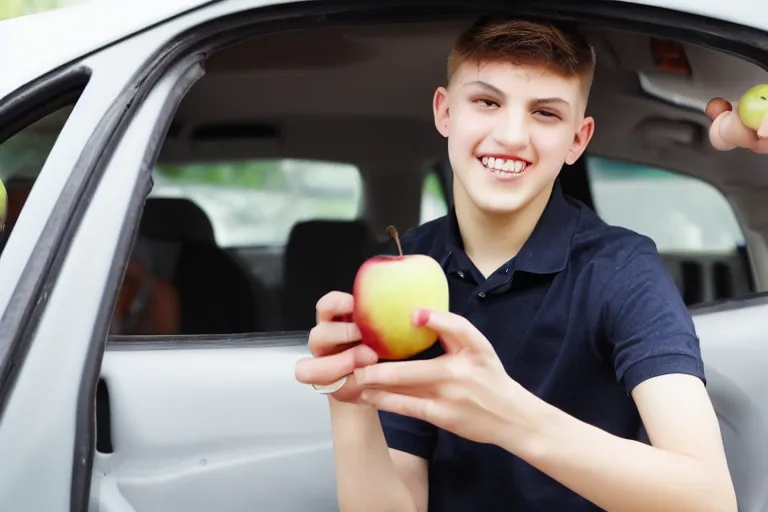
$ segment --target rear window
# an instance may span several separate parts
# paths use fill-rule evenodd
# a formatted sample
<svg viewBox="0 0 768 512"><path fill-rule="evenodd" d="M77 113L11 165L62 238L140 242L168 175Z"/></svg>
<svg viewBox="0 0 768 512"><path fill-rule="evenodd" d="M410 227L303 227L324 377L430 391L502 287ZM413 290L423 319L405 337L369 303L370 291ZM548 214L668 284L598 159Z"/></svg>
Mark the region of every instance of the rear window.
<svg viewBox="0 0 768 512"><path fill-rule="evenodd" d="M225 248L285 245L293 225L304 220L319 219L352 220L359 216L362 193L362 180L358 167L349 164L319 161L288 159L224 162L166 164L157 166L154 172L154 186L150 197L177 197L189 199L201 207L211 220L218 245Z"/></svg>
<svg viewBox="0 0 768 512"><path fill-rule="evenodd" d="M443 216L447 214L448 208L446 198L439 180L437 173L431 170L426 176L422 185L422 190L420 216L420 224L422 224Z"/></svg>
<svg viewBox="0 0 768 512"><path fill-rule="evenodd" d="M744 244L744 236L733 209L723 194L712 185L701 180L664 170L612 159L590 156L587 160L588 173L597 213L608 223L629 228L652 238L661 253L718 254L729 254Z"/></svg>

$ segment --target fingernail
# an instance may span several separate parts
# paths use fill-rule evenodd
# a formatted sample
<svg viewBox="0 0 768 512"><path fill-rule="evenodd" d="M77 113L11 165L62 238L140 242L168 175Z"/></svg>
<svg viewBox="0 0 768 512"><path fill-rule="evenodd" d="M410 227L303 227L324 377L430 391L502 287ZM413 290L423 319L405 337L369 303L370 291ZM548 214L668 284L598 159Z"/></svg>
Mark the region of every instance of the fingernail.
<svg viewBox="0 0 768 512"><path fill-rule="evenodd" d="M356 368L354 372L355 378L358 384L362 385L365 384L365 368Z"/></svg>
<svg viewBox="0 0 768 512"><path fill-rule="evenodd" d="M423 326L428 322L430 314L430 310L418 308L413 311L412 318L412 323L417 326Z"/></svg>

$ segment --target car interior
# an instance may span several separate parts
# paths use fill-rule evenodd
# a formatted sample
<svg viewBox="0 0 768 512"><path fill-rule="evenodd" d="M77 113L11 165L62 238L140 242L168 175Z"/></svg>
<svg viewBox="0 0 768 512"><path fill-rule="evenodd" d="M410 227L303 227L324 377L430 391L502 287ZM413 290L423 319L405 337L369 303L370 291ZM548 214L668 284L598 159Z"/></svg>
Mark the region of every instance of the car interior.
<svg viewBox="0 0 768 512"><path fill-rule="evenodd" d="M472 19L444 21L316 27L258 35L208 56L205 75L184 97L171 124L154 171L154 187L146 201L133 255L176 291L180 313L179 331L168 334L208 336L306 331L315 323L314 304L328 290L350 291L358 266L367 258L391 247L384 228L391 223L401 232L446 213L451 205L451 172L444 141L434 128L431 106L433 90L444 82L446 57L454 38ZM566 194L594 209L604 220L643 232L655 240L681 295L692 310L764 290L768 269L763 227L766 215L758 196L768 183L763 158L744 150L717 152L709 144L704 106L713 95L735 100L752 84L768 83L766 71L752 63L720 51L631 32L586 26L579 28L596 49L598 64L587 113L596 119L596 131L584 157L563 169L559 179ZM748 412L727 408L719 412L741 501L763 504L760 477L768 474L759 451L744 450L744 437L762 432ZM141 387L129 373L131 361L122 371L105 359L105 374L112 379L112 416L99 416L99 450L106 454L121 435L140 443L151 437L135 417L121 413L118 395L140 409L143 397L162 392L159 382ZM142 480L137 474L123 482L123 496L139 510L157 510L163 493L190 492L191 485L179 483L189 475L162 476L167 480ZM120 332L110 337L108 349L118 352L133 339L152 340L153 332ZM226 468L236 494L249 488L251 475L234 476L244 468L235 464ZM210 420L173 406L177 428ZM263 477L282 471L298 479L295 462L253 470ZM61 126L67 115L56 115L31 127L42 131ZM110 411L106 388L99 388L100 411ZM230 439L247 434L233 426ZM191 381L190 394L206 391ZM226 372L248 372L245 368L226 367ZM154 499L137 491L153 489ZM220 364L215 353L207 364Z"/></svg>
<svg viewBox="0 0 768 512"><path fill-rule="evenodd" d="M214 232L205 222L205 204L191 191L184 199L157 189L149 201L139 237L173 243L182 245L177 271L169 278L181 290L182 334L307 330L314 322L314 302L329 289L350 290L358 264L387 246L385 227L392 223L402 232L430 218L422 216L425 180L437 182L442 209L450 206L451 175L444 142L434 128L430 101L435 87L444 82L446 56L455 35L466 24L445 22L287 31L255 37L210 56L206 74L183 99L159 158L159 164L179 167L238 161L274 161L284 159L352 165L361 178L358 209L338 214L322 211L314 218L287 211L283 215L296 221L282 224L284 233L278 243L218 248ZM755 156L743 151L717 153L708 144L703 106L710 96L738 97L743 86L760 80L764 74L758 67L708 49L655 40L631 32L583 29L596 49L599 62L588 111L597 121L596 133L585 157L563 169L560 180L566 193L600 212L602 206L611 214L622 196L622 211L606 221L622 221L654 238L663 230L677 229L670 238L685 239L687 230L701 230L700 238L732 237L724 244L701 242L660 248L687 304L692 305L736 297L755 290L745 240L749 228L738 223L749 203L744 198L760 169ZM591 158L631 166L621 190L603 191L590 173ZM632 164L688 178L684 183L672 183L667 187L632 180ZM680 195L666 198L677 185L684 198L695 187L705 187L718 203L710 209L685 204ZM675 210L688 219L672 228L662 214L653 215L654 203L676 201ZM347 179L339 172L337 191L343 193ZM676 68L666 63L679 55L685 62ZM213 296L216 314L208 309L202 321L199 308L211 307ZM230 291L237 281L237 293L217 293L215 286ZM717 78L737 74L741 81Z"/></svg>

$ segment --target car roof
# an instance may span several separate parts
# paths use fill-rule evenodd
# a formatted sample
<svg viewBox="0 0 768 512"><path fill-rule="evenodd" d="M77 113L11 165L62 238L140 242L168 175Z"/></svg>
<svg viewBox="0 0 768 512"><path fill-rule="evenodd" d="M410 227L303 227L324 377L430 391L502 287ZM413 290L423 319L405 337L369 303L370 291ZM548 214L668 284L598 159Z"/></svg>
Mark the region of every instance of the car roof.
<svg viewBox="0 0 768 512"><path fill-rule="evenodd" d="M41 13L0 21L0 99L30 81L55 69L126 37L141 31L157 23L217 0L133 0L129 3L122 0L91 0L83 3ZM93 20L84 24L83 20Z"/></svg>
<svg viewBox="0 0 768 512"><path fill-rule="evenodd" d="M0 21L0 99L27 83L59 67L85 56L106 46L171 18L206 5L226 0L108 0L86 0L85 2L37 14ZM764 30L768 29L768 10L755 9L753 0L731 0L726 3L705 4L697 0L613 0L618 2L660 7L694 14ZM257 2L264 6L274 3L269 0Z"/></svg>

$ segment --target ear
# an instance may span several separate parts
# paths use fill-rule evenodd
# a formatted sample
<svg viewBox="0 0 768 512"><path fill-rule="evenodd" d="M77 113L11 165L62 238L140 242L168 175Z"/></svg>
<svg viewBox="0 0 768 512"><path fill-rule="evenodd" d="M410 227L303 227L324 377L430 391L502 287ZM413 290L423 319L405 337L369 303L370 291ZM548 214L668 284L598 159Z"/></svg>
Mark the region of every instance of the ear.
<svg viewBox="0 0 768 512"><path fill-rule="evenodd" d="M449 117L448 92L445 87L438 87L433 98L433 110L435 126L440 134L444 137L448 137L449 129Z"/></svg>
<svg viewBox="0 0 768 512"><path fill-rule="evenodd" d="M573 165L581 156L585 150L593 135L595 125L594 118L590 117L585 117L582 121L580 126L574 137L573 142L567 153L565 161L568 165Z"/></svg>

